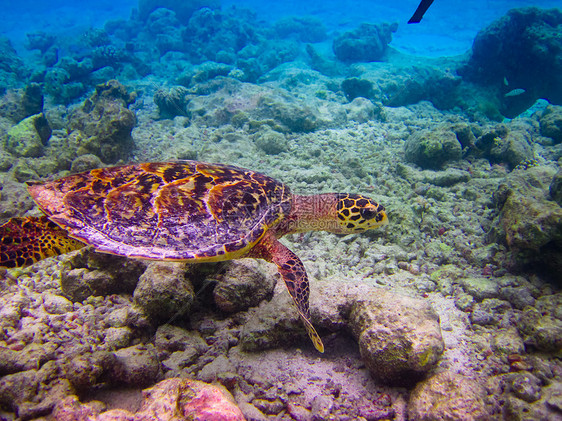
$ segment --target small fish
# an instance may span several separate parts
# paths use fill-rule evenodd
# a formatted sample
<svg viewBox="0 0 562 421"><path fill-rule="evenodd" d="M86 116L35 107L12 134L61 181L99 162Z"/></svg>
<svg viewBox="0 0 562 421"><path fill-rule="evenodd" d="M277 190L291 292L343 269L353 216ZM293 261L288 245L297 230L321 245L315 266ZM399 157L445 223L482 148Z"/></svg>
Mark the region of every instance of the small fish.
<svg viewBox="0 0 562 421"><path fill-rule="evenodd" d="M514 89L504 95L504 97L511 97L518 96L525 93L526 92L525 89L517 88L519 89Z"/></svg>
<svg viewBox="0 0 562 421"><path fill-rule="evenodd" d="M427 10L433 2L435 0L421 0L421 1L413 15L408 22L408 24L415 23L419 23Z"/></svg>
<svg viewBox="0 0 562 421"><path fill-rule="evenodd" d="M509 86L509 83L506 77L504 77L503 80L503 82L505 86Z"/></svg>

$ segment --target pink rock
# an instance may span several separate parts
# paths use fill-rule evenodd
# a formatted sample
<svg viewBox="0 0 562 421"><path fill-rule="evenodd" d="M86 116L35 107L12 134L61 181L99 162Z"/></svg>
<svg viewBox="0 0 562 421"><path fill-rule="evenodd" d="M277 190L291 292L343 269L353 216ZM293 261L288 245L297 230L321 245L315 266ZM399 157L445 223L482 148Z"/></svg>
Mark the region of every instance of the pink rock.
<svg viewBox="0 0 562 421"><path fill-rule="evenodd" d="M136 414L136 419L156 419L160 421L186 419L197 421L245 421L244 417L227 390L221 387L194 380L175 378L165 380L150 388L143 391L144 401L140 409Z"/></svg>
<svg viewBox="0 0 562 421"><path fill-rule="evenodd" d="M308 409L301 405L297 403L290 403L287 405L287 409L292 418L298 421L312 421L312 413Z"/></svg>
<svg viewBox="0 0 562 421"><path fill-rule="evenodd" d="M60 401L56 406L52 414L53 418L57 421L77 421L89 419L97 419L96 416L98 412L94 406L81 404L76 396L70 395Z"/></svg>
<svg viewBox="0 0 562 421"><path fill-rule="evenodd" d="M143 390L143 399L140 409L135 413L122 409L114 409L100 413L100 408L95 408L88 404L81 404L75 396L70 396L59 403L53 412L53 418L57 421L144 421L152 420L157 421L246 421L242 413L235 403L233 398L227 390L222 387L190 379L171 378L160 382L150 388Z"/></svg>

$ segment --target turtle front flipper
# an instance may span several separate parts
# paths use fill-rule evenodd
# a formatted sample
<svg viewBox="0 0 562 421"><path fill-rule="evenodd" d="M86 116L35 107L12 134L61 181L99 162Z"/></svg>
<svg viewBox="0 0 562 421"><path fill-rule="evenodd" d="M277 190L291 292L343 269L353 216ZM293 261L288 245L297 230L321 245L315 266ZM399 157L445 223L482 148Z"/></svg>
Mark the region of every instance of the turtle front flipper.
<svg viewBox="0 0 562 421"><path fill-rule="evenodd" d="M257 257L276 264L280 273L295 304L309 336L317 350L322 353L324 352L324 347L321 339L310 321L309 300L309 283L306 271L302 262L297 255L281 243L272 235L267 233L264 237L251 251L249 257Z"/></svg>
<svg viewBox="0 0 562 421"><path fill-rule="evenodd" d="M12 268L29 266L40 260L65 253L84 247L83 243L68 236L67 232L51 221L45 216L40 217L29 217L13 218L0 226L0 267Z"/></svg>

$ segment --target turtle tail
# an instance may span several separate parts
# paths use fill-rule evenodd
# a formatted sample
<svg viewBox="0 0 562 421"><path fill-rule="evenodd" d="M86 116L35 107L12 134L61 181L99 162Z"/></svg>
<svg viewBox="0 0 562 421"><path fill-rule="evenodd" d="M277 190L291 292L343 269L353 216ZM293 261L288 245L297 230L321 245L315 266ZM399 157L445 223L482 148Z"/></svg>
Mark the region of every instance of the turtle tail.
<svg viewBox="0 0 562 421"><path fill-rule="evenodd" d="M83 247L85 244L70 237L67 232L51 221L45 216L40 217L27 217L13 218L0 226L0 267L12 268L29 266L40 260L65 253Z"/></svg>

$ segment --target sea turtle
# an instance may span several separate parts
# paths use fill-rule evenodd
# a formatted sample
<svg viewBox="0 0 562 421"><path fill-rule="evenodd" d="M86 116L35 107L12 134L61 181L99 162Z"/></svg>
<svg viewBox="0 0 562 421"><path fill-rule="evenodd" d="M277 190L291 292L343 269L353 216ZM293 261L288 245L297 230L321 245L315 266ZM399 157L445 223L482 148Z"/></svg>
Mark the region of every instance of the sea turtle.
<svg viewBox="0 0 562 421"><path fill-rule="evenodd" d="M305 196L292 194L286 185L266 175L233 166L192 161L145 163L96 169L44 183L28 182L28 190L45 215L31 218L13 218L0 227L0 267L23 267L47 257L67 252L87 244L102 252L134 258L194 262L222 261L245 257L262 258L277 265L309 335L318 351L323 352L323 343L309 320L309 282L302 261L277 239L287 234L316 230L324 230L336 233L355 233L382 226L389 223L384 207L371 199L361 195L333 193Z"/></svg>

